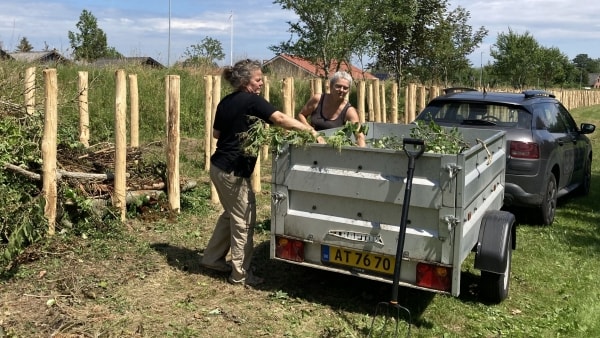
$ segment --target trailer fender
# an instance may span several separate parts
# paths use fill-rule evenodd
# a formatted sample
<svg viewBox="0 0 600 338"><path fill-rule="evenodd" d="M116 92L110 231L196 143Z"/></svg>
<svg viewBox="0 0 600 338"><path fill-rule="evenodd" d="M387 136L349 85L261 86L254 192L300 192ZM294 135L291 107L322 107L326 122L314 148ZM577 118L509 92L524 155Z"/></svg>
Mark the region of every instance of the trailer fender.
<svg viewBox="0 0 600 338"><path fill-rule="evenodd" d="M512 213L504 211L495 211L487 211L483 217L481 223L477 245L476 244L474 267L479 270L501 274L506 270L509 254L508 250L512 250L516 249L516 240L515 217Z"/></svg>

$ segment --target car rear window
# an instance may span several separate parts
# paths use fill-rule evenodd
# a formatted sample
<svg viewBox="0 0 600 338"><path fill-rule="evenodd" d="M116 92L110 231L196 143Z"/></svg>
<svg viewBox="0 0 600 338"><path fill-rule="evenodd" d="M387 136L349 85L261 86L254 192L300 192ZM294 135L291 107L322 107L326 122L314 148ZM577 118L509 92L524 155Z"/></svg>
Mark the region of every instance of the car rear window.
<svg viewBox="0 0 600 338"><path fill-rule="evenodd" d="M475 102L431 102L419 115L418 119L423 120L428 120L433 119L436 123L443 124L475 124L484 121L489 125L496 125L500 127L507 128L530 129L532 120L531 114L523 109L517 107L504 105Z"/></svg>

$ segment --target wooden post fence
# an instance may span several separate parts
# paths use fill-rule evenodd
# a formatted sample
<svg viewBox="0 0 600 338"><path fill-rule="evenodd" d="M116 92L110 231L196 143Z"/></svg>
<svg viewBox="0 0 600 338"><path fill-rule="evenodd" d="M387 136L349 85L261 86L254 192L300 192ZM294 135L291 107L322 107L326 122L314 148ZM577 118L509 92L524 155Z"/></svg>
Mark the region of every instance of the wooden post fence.
<svg viewBox="0 0 600 338"><path fill-rule="evenodd" d="M126 164L127 146L126 133L127 91L125 71L120 69L115 72L115 158L114 181L114 185L113 206L120 211L120 218L123 223L126 219Z"/></svg>
<svg viewBox="0 0 600 338"><path fill-rule="evenodd" d="M366 120L365 115L365 109L366 87L365 80L360 80L358 81L357 90L357 108L359 115L359 119L360 123L365 123Z"/></svg>
<svg viewBox="0 0 600 338"><path fill-rule="evenodd" d="M263 76L263 89L262 94L264 99L270 102L270 85L269 80L267 76ZM261 150L262 158L263 161L267 161L269 157L269 147L268 145L264 145ZM266 128L270 127L267 123Z"/></svg>
<svg viewBox="0 0 600 338"><path fill-rule="evenodd" d="M391 122L397 124L398 122L398 83L395 81L392 82L391 97Z"/></svg>
<svg viewBox="0 0 600 338"><path fill-rule="evenodd" d="M204 155L205 153L205 171L209 172L210 168L210 159L212 152L211 143L212 145L212 126L213 122L212 117L212 104L213 78L210 74L206 76L204 76L205 84L205 124Z"/></svg>
<svg viewBox="0 0 600 338"><path fill-rule="evenodd" d="M169 108L168 115L167 154L167 194L170 210L180 213L180 186L179 165L180 127L180 76L176 75L168 75L166 80L169 89L168 96Z"/></svg>
<svg viewBox="0 0 600 338"><path fill-rule="evenodd" d="M26 113L30 115L35 112L35 97L36 87L35 89L36 81L36 67L28 67L25 72L25 82L24 99L25 103Z"/></svg>
<svg viewBox="0 0 600 338"><path fill-rule="evenodd" d="M56 69L46 69L43 71L45 82L45 103L44 126L42 144L42 158L43 164L42 168L43 180L43 195L45 200L44 213L48 221L48 235L55 235L56 210L57 204L57 158L57 124L58 120L57 115L57 101L58 93Z"/></svg>
<svg viewBox="0 0 600 338"><path fill-rule="evenodd" d="M293 105L292 102L294 99L292 89L293 91L293 78L287 77L283 79L282 87L283 103L283 113L291 117L294 117Z"/></svg>
<svg viewBox="0 0 600 338"><path fill-rule="evenodd" d="M127 76L129 80L130 112L130 144L132 148L139 148L139 97L137 75L135 74L131 74Z"/></svg>
<svg viewBox="0 0 600 338"><path fill-rule="evenodd" d="M89 147L90 130L89 125L90 117L89 119L88 96L89 89L88 86L88 72L84 71L78 71L78 94L79 122L79 140L86 148Z"/></svg>
<svg viewBox="0 0 600 338"><path fill-rule="evenodd" d="M372 81L373 95L373 106L375 118L375 121L380 122L384 122L382 115L380 101L380 96L379 79L374 79L370 81Z"/></svg>
<svg viewBox="0 0 600 338"><path fill-rule="evenodd" d="M211 121L214 121L217 106L219 102L221 94L221 77L217 75L213 76L212 100L211 117ZM219 198L213 183L211 181L211 202L215 203L219 203ZM213 154L216 149L217 140L211 136L210 154Z"/></svg>
<svg viewBox="0 0 600 338"><path fill-rule="evenodd" d="M380 102L380 109L383 123L387 123L388 120L387 115L386 97L385 90L385 83L380 83L380 89L381 87L379 100Z"/></svg>

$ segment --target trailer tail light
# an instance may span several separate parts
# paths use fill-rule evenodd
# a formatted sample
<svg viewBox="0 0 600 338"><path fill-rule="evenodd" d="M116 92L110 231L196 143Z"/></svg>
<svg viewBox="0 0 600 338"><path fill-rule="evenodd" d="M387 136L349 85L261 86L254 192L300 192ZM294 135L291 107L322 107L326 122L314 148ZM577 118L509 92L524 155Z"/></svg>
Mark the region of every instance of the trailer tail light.
<svg viewBox="0 0 600 338"><path fill-rule="evenodd" d="M510 141L510 156L514 158L535 159L539 159L539 145L536 143L526 142L514 141Z"/></svg>
<svg viewBox="0 0 600 338"><path fill-rule="evenodd" d="M451 289L451 283L452 269L448 267L444 267L431 264L422 263L418 263L416 270L416 284L419 286L432 289L449 292Z"/></svg>
<svg viewBox="0 0 600 338"><path fill-rule="evenodd" d="M275 253L276 257L283 259L299 262L304 262L304 242L298 240L281 237L276 237L276 246Z"/></svg>

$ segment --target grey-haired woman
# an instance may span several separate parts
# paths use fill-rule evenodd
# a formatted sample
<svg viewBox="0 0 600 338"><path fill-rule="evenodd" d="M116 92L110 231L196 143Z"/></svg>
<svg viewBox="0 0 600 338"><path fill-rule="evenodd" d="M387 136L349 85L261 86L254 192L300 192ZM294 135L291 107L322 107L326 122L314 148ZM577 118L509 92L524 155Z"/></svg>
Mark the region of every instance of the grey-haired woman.
<svg viewBox="0 0 600 338"><path fill-rule="evenodd" d="M330 93L320 94L315 94L310 97L297 116L298 120L307 126L312 126L316 131L344 126L347 121L354 123L360 123L359 115L355 108L346 100L346 96L352 85L352 77L347 72L339 71L332 75L330 79ZM362 147L365 147L365 135L361 132L355 134L356 144Z"/></svg>

